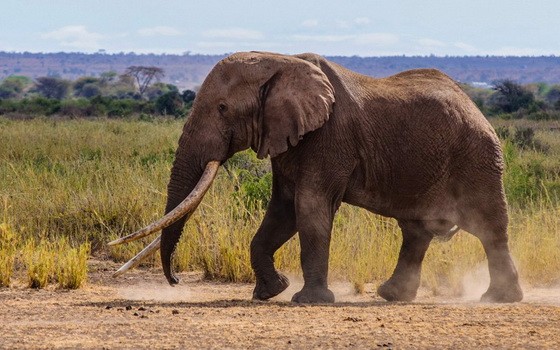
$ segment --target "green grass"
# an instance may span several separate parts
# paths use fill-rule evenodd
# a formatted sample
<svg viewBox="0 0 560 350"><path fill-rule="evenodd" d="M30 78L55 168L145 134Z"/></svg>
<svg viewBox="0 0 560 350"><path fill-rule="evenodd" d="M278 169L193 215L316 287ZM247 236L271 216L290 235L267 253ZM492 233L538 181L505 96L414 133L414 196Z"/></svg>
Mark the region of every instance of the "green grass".
<svg viewBox="0 0 560 350"><path fill-rule="evenodd" d="M0 229L4 241L16 236L24 257L45 250L68 252L66 266L86 266L85 255L108 256L116 261L127 261L150 240L109 249L105 243L116 237L130 233L159 217L163 211L170 168L183 121L169 120L148 121L120 120L69 120L37 119L29 121L11 121L0 118L0 198L4 204ZM269 162L256 160L252 153L241 153L227 163L227 172L223 169L187 226L178 248L175 263L179 270L201 270L210 278L232 281L252 281L253 277L249 261L249 244L263 217L270 186ZM505 143L507 170L505 181L510 207L510 226L511 248L523 280L533 285L550 285L560 281L560 199L560 132L544 123L534 124L536 139L548 146L548 151L524 149ZM330 262L330 278L349 280L361 291L365 282L379 282L389 277L396 263L401 237L396 222L344 204L335 218ZM463 275L487 263L479 241L465 232L460 232L449 242L434 242L427 253L423 273L423 284L437 293L443 288L449 288L461 295ZM298 241L296 236L277 252L275 259L279 269L290 274L300 274ZM86 278L62 277L67 273L72 276L85 276L84 267L73 271L52 265L49 271L47 281L57 282L63 288L79 287ZM0 249L12 249L10 254L0 251L0 283L8 284L14 259L18 254L11 244L0 244ZM159 259L156 254L146 265L159 265ZM62 265L62 259L58 257L56 265Z"/></svg>

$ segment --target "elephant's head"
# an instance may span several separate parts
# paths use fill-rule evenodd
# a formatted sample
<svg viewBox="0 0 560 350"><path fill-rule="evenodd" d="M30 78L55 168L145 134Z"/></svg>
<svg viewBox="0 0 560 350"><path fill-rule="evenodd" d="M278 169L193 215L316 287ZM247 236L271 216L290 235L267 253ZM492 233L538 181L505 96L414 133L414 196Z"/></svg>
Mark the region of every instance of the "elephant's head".
<svg viewBox="0 0 560 350"><path fill-rule="evenodd" d="M158 222L132 235L133 239L149 234L163 228L161 239L161 258L165 275L170 284L178 283L172 271L171 258L181 234L185 221L200 201L215 175L218 166L234 154L251 147L259 158L274 157L297 145L305 134L322 126L329 119L334 101L334 90L327 77L316 65L297 57L266 53L252 53L236 53L220 61L211 71L200 88L180 139L168 186L166 216ZM121 243L132 239L125 238L110 243ZM151 250L155 250L159 241L154 241Z"/></svg>

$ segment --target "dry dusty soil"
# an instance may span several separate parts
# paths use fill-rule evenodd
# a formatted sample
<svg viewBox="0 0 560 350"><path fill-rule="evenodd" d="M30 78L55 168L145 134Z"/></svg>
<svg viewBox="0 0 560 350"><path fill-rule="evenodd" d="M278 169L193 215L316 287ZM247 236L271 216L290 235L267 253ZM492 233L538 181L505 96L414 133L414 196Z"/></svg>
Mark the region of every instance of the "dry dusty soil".
<svg viewBox="0 0 560 350"><path fill-rule="evenodd" d="M347 284L333 284L338 303L330 305L301 306L290 303L289 298L302 285L297 283L274 300L267 302L250 301L252 285L202 282L197 275L184 274L180 285L174 288L167 286L159 270L134 270L125 278L114 279L110 277L115 265L104 262L94 262L91 267L90 280L85 288L75 291L56 290L52 287L42 290L32 290L16 285L0 291L0 349L27 348L91 348L102 349L174 348L259 349L360 348L431 349L516 348L560 349L560 290L527 290L525 300L520 303L503 305L485 304L459 298L435 297L423 290L414 303L389 303L381 300L374 292L374 286L367 286L365 294L355 295Z"/></svg>

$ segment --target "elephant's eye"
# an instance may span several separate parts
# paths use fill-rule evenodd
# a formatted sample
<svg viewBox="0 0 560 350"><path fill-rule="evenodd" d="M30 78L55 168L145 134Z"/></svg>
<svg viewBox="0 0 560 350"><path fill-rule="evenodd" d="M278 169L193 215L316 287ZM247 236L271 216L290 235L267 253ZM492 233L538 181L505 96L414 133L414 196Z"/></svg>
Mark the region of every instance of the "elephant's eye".
<svg viewBox="0 0 560 350"><path fill-rule="evenodd" d="M218 109L220 113L224 113L226 112L228 108L227 107L224 103L220 103L218 107Z"/></svg>

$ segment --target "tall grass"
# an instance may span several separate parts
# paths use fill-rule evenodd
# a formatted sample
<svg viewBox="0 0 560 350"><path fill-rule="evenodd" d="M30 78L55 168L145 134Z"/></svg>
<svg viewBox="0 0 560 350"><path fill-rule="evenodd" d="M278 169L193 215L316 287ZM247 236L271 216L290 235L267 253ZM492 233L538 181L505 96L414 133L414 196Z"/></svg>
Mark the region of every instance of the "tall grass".
<svg viewBox="0 0 560 350"><path fill-rule="evenodd" d="M175 148L183 121L167 120L152 122L124 120L54 120L10 121L0 119L0 195L7 203L4 222L10 221L10 232L18 232L21 243L41 236L52 243L64 239L68 242L67 251L82 244L90 244L91 254L109 254L114 260L125 261L142 248L143 242L109 249L104 244L115 237L129 233L159 217L164 207L166 186ZM228 162L226 171L222 170L198 210L187 225L176 254L175 263L180 270L203 270L207 277L235 281L250 281L254 278L249 264L249 244L264 215L270 184L267 162L257 162L251 153L242 153ZM546 154L536 150L514 148L506 143L507 172L505 180L510 206L510 227L511 247L523 280L535 285L548 285L560 281L560 232L559 227L560 151L559 132L542 127L534 136L550 147ZM330 279L346 279L354 282L358 290L366 282L383 280L389 277L396 263L402 236L395 221L344 204L335 217L330 262ZM427 253L423 271L423 283L436 293L442 288L449 288L461 294L461 282L465 273L486 262L479 240L462 231L449 242L434 242ZM297 235L277 252L275 258L278 268L285 272L299 274L299 244ZM156 255L147 265L160 264ZM73 256L84 257L85 248Z"/></svg>
<svg viewBox="0 0 560 350"><path fill-rule="evenodd" d="M86 282L88 269L87 262L90 251L89 243L85 243L75 248L70 245L67 239L63 237L59 241L57 246L56 277L57 282L59 287L65 289L76 289L81 287Z"/></svg>
<svg viewBox="0 0 560 350"><path fill-rule="evenodd" d="M22 252L25 268L27 272L27 283L30 288L40 289L46 287L50 280L54 277L53 273L54 269L55 255L53 252L51 246L53 244L43 238L38 242L33 239L29 239L23 248Z"/></svg>
<svg viewBox="0 0 560 350"><path fill-rule="evenodd" d="M14 266L16 251L17 253L16 247L18 243L18 238L9 223L5 214L7 210L7 201L4 202L4 214L1 222L0 223L0 287L9 287L14 270Z"/></svg>

